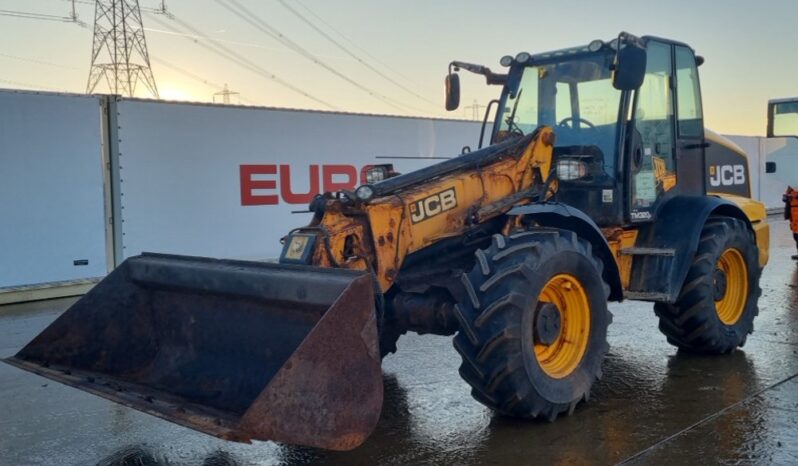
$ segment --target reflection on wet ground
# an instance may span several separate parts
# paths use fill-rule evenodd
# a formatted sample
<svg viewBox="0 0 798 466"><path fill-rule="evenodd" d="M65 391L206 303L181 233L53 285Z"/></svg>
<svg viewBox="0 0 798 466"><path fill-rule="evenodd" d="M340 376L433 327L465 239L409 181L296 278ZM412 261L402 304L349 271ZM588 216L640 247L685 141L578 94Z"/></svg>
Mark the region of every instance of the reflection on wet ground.
<svg viewBox="0 0 798 466"><path fill-rule="evenodd" d="M595 387L590 402L579 407L572 416L553 422L523 422L495 415L471 399L467 386L457 376L459 360L448 338L411 335L401 339L399 354L388 357L384 362L385 402L378 429L362 447L350 452L330 452L265 443L247 445L224 442L148 416L1 364L0 372L0 464L198 465L403 464L648 464L746 464L757 463L798 464L798 266L790 259L794 246L783 222L773 221L772 261L763 274L763 294L755 331L743 350L721 357L705 357L679 353L664 341L650 304L629 302L611 307L616 317L608 335L612 349L603 366L604 377ZM0 307L0 358L11 355L63 311L74 300L61 300Z"/></svg>

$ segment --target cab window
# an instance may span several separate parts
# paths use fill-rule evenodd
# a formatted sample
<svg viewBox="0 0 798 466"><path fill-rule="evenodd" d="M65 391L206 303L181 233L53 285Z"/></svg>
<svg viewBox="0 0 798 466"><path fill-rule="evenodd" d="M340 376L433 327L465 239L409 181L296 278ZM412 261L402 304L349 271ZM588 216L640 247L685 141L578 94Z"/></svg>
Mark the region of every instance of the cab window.
<svg viewBox="0 0 798 466"><path fill-rule="evenodd" d="M676 79L677 87L677 114L679 137L701 137L703 133L701 96L696 63L694 54L689 48L678 45L675 49Z"/></svg>
<svg viewBox="0 0 798 466"><path fill-rule="evenodd" d="M632 156L632 208L633 219L649 219L649 214L659 198L676 184L676 170L674 156L674 120L673 97L671 89L672 71L671 46L650 40L647 47L648 53L645 78L643 83L637 92L634 116L636 137L641 142Z"/></svg>

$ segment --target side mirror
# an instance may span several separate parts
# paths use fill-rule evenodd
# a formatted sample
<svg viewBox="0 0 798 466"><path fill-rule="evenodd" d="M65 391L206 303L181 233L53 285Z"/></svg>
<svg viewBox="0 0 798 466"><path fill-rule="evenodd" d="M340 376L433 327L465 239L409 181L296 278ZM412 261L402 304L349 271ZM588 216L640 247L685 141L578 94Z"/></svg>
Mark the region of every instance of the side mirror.
<svg viewBox="0 0 798 466"><path fill-rule="evenodd" d="M644 45L638 38L626 33L621 33L616 43L617 49L614 66L613 77L613 87L619 90L634 90L640 87L644 79L645 75L647 60L647 53Z"/></svg>
<svg viewBox="0 0 798 466"><path fill-rule="evenodd" d="M455 110L459 107L460 99L460 88L459 75L451 72L446 76L445 83L445 107L447 111L451 111Z"/></svg>

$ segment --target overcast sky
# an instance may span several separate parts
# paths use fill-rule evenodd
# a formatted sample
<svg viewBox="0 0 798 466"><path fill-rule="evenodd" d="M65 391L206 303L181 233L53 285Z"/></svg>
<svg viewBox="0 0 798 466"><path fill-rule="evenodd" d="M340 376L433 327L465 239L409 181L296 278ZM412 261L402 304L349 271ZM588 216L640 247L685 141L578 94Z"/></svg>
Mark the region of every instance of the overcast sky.
<svg viewBox="0 0 798 466"><path fill-rule="evenodd" d="M701 74L707 126L725 134L763 135L767 99L798 95L798 1L794 0L674 0L668 1L510 0L284 0L301 18L278 0L165 0L174 19L146 12L143 18L155 77L163 99L210 101L225 83L240 95L240 103L273 106L408 115L471 117L471 109L460 109L453 115L443 111L443 80L448 62L454 59L481 63L497 69L500 56L525 51L533 53L589 43L593 38L610 39L623 29L638 35L657 35L687 42L706 58ZM90 0L78 0L77 13L86 25L0 16L0 87L85 92L90 59L94 8ZM69 12L70 0L0 0L0 9L64 16ZM463 106L483 105L500 93L498 87L487 87L482 77L463 76ZM220 54L209 51L210 43L187 27L213 38L227 50ZM344 51L306 23L309 22L346 47ZM290 41L290 47L263 31L277 31ZM240 16L230 11L237 2L250 11ZM157 7L161 0L140 0L142 7ZM296 89L291 89L268 77L273 75Z"/></svg>

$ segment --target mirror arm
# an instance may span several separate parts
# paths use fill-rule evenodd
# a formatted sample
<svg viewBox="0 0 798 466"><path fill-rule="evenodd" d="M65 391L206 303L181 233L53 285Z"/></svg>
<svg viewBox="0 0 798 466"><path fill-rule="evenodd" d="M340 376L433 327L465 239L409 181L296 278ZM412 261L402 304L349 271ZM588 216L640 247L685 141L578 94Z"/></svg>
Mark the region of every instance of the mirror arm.
<svg viewBox="0 0 798 466"><path fill-rule="evenodd" d="M461 69L477 74L485 76L488 85L503 85L507 79L508 74L493 73L489 68L482 65L478 65L459 61L452 61L449 66L449 72L456 71Z"/></svg>

